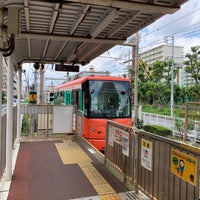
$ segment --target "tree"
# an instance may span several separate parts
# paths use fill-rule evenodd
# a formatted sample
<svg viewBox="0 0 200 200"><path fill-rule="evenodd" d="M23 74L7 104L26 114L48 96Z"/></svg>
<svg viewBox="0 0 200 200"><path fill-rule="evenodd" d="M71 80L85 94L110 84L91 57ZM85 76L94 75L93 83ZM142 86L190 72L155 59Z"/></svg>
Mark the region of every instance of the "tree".
<svg viewBox="0 0 200 200"><path fill-rule="evenodd" d="M2 103L5 103L6 102L5 97L6 96L5 92L2 92Z"/></svg>
<svg viewBox="0 0 200 200"><path fill-rule="evenodd" d="M161 79L162 80L164 76L163 77L164 68L166 67L166 63L165 62L157 61L156 62L155 61L151 67L152 76L152 80L157 83L157 82L161 83Z"/></svg>
<svg viewBox="0 0 200 200"><path fill-rule="evenodd" d="M158 61L154 62L151 68L151 72L153 81L156 82L166 82L166 85L170 85L171 81L172 65L172 60L170 59L171 60L162 61ZM176 77L178 70L176 69L174 69L174 78ZM176 65L175 62L174 65Z"/></svg>
<svg viewBox="0 0 200 200"><path fill-rule="evenodd" d="M184 62L185 66L186 64L185 71L186 72L188 73L191 74L191 77L194 78L196 84L200 84L200 46L194 46L196 47L191 47L192 54L191 52L191 54L187 53L186 56L189 59Z"/></svg>
<svg viewBox="0 0 200 200"><path fill-rule="evenodd" d="M171 78L172 60L162 61L157 61L152 64L152 66L148 66L144 61L141 60L137 63L139 63L138 74L138 99L140 103L146 103L152 105L158 106L167 105L170 101L171 89L170 84L171 86ZM180 97L180 87L175 85L174 96L175 94L175 102L179 101ZM176 77L177 71L178 70L174 70L174 78ZM129 71L134 74L134 69L130 68ZM134 84L134 79L132 79L132 87Z"/></svg>
<svg viewBox="0 0 200 200"><path fill-rule="evenodd" d="M200 84L194 84L194 85L187 87L185 91L188 101L198 101L196 102L200 101Z"/></svg>

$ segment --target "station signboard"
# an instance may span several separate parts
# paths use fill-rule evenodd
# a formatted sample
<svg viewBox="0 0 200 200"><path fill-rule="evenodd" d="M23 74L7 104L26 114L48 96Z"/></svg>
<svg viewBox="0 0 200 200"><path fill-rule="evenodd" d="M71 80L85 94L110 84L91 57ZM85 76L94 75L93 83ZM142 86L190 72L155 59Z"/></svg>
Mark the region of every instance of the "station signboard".
<svg viewBox="0 0 200 200"><path fill-rule="evenodd" d="M68 65L60 64L56 64L55 67L55 71L71 72L79 72L79 66L77 65Z"/></svg>

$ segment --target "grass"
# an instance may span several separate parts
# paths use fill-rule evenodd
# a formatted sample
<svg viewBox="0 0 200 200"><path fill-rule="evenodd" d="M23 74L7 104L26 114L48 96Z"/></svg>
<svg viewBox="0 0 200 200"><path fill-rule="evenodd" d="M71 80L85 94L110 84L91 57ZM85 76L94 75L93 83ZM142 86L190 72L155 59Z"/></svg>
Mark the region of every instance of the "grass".
<svg viewBox="0 0 200 200"><path fill-rule="evenodd" d="M142 105L142 112L146 112L156 114L165 115L170 116L170 106L166 107L167 106L160 106L146 105ZM200 120L200 112L199 114L197 110L189 110L188 117L193 120ZM181 108L174 108L174 116L177 117L184 118L185 116L185 109Z"/></svg>
<svg viewBox="0 0 200 200"><path fill-rule="evenodd" d="M160 106L146 105L142 105L142 111L145 112L151 113L165 115L169 115L170 117L170 113L171 111L169 105L168 107ZM182 109L176 109L175 107L174 111L175 115L179 115L177 114L179 113L184 110Z"/></svg>

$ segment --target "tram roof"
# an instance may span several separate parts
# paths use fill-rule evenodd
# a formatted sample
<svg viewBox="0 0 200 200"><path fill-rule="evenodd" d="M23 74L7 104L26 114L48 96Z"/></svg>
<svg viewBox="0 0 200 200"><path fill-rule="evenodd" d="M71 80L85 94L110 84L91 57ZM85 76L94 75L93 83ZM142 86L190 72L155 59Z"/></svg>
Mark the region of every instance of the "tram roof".
<svg viewBox="0 0 200 200"><path fill-rule="evenodd" d="M54 86L54 91L58 91L64 89L64 88L68 88L69 90L69 87L77 85L82 85L80 84L88 80L100 80L105 81L103 80L108 81L125 81L129 82L131 81L127 78L120 77L116 76L102 76L94 75L96 76L90 75L92 76L89 76L78 78L74 80L69 81L63 84L59 85L55 87Z"/></svg>
<svg viewBox="0 0 200 200"><path fill-rule="evenodd" d="M84 65L116 45L127 43L127 38L166 14L171 14L177 11L186 0L92 0L7 0L3 0L3 6L8 9L8 14L4 11L4 23L9 29L15 27L14 31L15 35L15 46L14 53L15 63L31 62L52 63L76 63ZM20 12L20 18L15 11L10 8L17 8ZM17 31L18 23L15 19L19 18L19 28ZM12 10L12 18L7 17Z"/></svg>

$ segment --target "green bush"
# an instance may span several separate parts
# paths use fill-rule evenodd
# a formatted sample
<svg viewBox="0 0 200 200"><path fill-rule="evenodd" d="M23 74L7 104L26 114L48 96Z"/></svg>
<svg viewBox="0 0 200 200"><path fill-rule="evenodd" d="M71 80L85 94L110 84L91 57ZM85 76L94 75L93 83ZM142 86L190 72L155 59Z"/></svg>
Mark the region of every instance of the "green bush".
<svg viewBox="0 0 200 200"><path fill-rule="evenodd" d="M28 114L24 114L22 120L22 121L21 135L28 135L30 124L30 115Z"/></svg>
<svg viewBox="0 0 200 200"><path fill-rule="evenodd" d="M54 99L54 104L57 105L63 104L63 99Z"/></svg>
<svg viewBox="0 0 200 200"><path fill-rule="evenodd" d="M156 125L144 125L143 128L144 130L150 132L161 136L166 137L170 135L172 135L172 130L169 129L165 127Z"/></svg>

